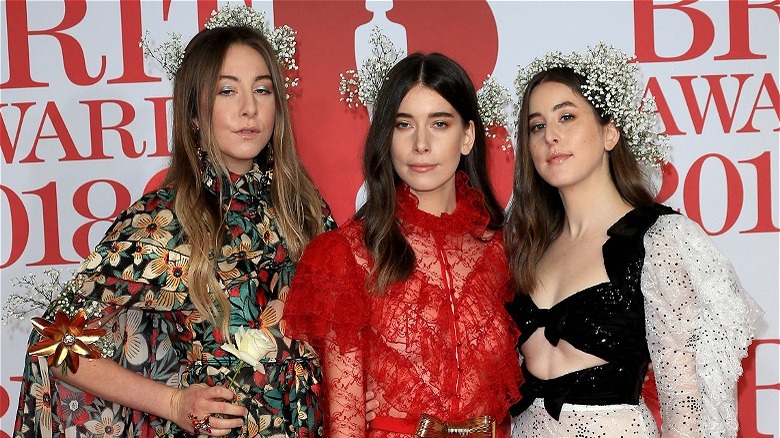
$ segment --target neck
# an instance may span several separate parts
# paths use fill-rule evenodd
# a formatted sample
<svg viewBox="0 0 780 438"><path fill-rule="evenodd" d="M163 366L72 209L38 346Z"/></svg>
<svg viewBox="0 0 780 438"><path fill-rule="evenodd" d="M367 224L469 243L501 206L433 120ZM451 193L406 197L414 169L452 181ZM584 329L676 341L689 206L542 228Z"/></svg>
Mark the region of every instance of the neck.
<svg viewBox="0 0 780 438"><path fill-rule="evenodd" d="M440 216L445 213L450 214L454 212L457 204L455 185L453 184L451 188L444 194L439 193L433 196L424 192L411 191L418 198L418 207L420 210L435 216Z"/></svg>
<svg viewBox="0 0 780 438"><path fill-rule="evenodd" d="M634 207L622 198L613 182L609 178L609 182L596 188L588 189L583 187L559 190L565 211L565 218L562 233L571 238L575 238L592 233L606 234L607 229Z"/></svg>

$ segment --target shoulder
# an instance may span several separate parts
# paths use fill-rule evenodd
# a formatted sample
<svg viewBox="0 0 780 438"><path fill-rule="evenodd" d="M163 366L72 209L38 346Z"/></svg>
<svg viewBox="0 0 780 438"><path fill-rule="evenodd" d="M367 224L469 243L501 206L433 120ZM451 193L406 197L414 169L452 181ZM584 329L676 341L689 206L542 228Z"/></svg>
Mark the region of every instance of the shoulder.
<svg viewBox="0 0 780 438"><path fill-rule="evenodd" d="M170 244L177 244L182 237L180 224L174 212L174 191L170 189L160 189L144 195L117 216L114 222L107 232L102 243L111 242L119 240L133 241L144 240L152 240L164 247Z"/></svg>
<svg viewBox="0 0 780 438"><path fill-rule="evenodd" d="M300 262L304 264L313 259L333 258L337 255L354 254L360 249L364 247L362 236L363 228L362 221L349 220L337 229L324 232L312 239L305 249Z"/></svg>
<svg viewBox="0 0 780 438"><path fill-rule="evenodd" d="M665 214L659 216L655 222L649 228L646 235L645 241L650 244L662 244L678 246L685 246L704 241L709 243L710 239L698 224L692 220L681 214Z"/></svg>

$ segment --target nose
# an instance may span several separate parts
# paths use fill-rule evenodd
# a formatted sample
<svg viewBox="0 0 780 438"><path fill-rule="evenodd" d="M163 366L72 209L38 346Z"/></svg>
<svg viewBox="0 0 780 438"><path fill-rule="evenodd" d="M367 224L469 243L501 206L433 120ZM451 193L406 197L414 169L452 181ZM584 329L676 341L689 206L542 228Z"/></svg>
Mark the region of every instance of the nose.
<svg viewBox="0 0 780 438"><path fill-rule="evenodd" d="M556 127L550 124L546 124L544 131L544 135L545 141L548 145L552 146L558 144L559 140L559 134Z"/></svg>
<svg viewBox="0 0 780 438"><path fill-rule="evenodd" d="M255 99L254 93L245 93L242 100L241 105L241 115L244 117L252 117L256 116L258 111L258 107L257 103Z"/></svg>
<svg viewBox="0 0 780 438"><path fill-rule="evenodd" d="M423 130L416 130L413 141L413 148L416 153L425 153L430 151L430 142L427 133Z"/></svg>

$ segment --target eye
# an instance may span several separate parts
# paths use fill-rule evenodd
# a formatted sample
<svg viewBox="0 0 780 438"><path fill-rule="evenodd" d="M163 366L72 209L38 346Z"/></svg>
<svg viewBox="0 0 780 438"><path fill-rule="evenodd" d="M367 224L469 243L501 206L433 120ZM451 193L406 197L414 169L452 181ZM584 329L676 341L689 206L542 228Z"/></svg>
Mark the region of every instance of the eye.
<svg viewBox="0 0 780 438"><path fill-rule="evenodd" d="M561 118L562 121L566 121L574 119L574 115L567 113L566 113L562 115Z"/></svg>
<svg viewBox="0 0 780 438"><path fill-rule="evenodd" d="M235 94L235 90L229 87L223 87L218 90L218 94L228 96L234 94Z"/></svg>
<svg viewBox="0 0 780 438"><path fill-rule="evenodd" d="M444 121L437 121L433 123L433 126L437 128L446 128L448 125L448 123Z"/></svg>
<svg viewBox="0 0 780 438"><path fill-rule="evenodd" d="M274 92L273 91L270 86L264 85L262 86L260 86L255 89L255 93L264 94L271 94Z"/></svg>
<svg viewBox="0 0 780 438"><path fill-rule="evenodd" d="M535 123L530 124L529 129L531 133L536 132L542 129L546 126L546 124L539 122Z"/></svg>
<svg viewBox="0 0 780 438"><path fill-rule="evenodd" d="M401 129L405 129L411 127L411 124L407 121L398 121L396 124L396 128Z"/></svg>

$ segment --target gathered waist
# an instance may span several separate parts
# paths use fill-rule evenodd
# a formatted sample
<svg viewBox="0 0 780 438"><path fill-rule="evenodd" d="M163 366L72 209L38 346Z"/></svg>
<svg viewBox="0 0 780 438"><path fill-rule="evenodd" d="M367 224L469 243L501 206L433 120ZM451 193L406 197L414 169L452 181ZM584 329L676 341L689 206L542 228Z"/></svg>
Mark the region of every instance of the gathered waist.
<svg viewBox="0 0 780 438"><path fill-rule="evenodd" d="M384 416L377 416L370 424L371 429L406 434L422 438L438 438L461 437L486 438L494 438L496 426L494 417L488 416L481 416L461 421L447 422L427 414L422 414L419 419L399 418Z"/></svg>
<svg viewBox="0 0 780 438"><path fill-rule="evenodd" d="M540 379L531 374L524 363L521 367L524 379L520 388L521 400L511 407L511 416L517 416L525 410L537 399L544 399L543 403L547 411L554 419L558 420L564 403L580 405L612 405L623 404L638 405L646 366L632 366L610 363L572 372L559 377L547 380Z"/></svg>

